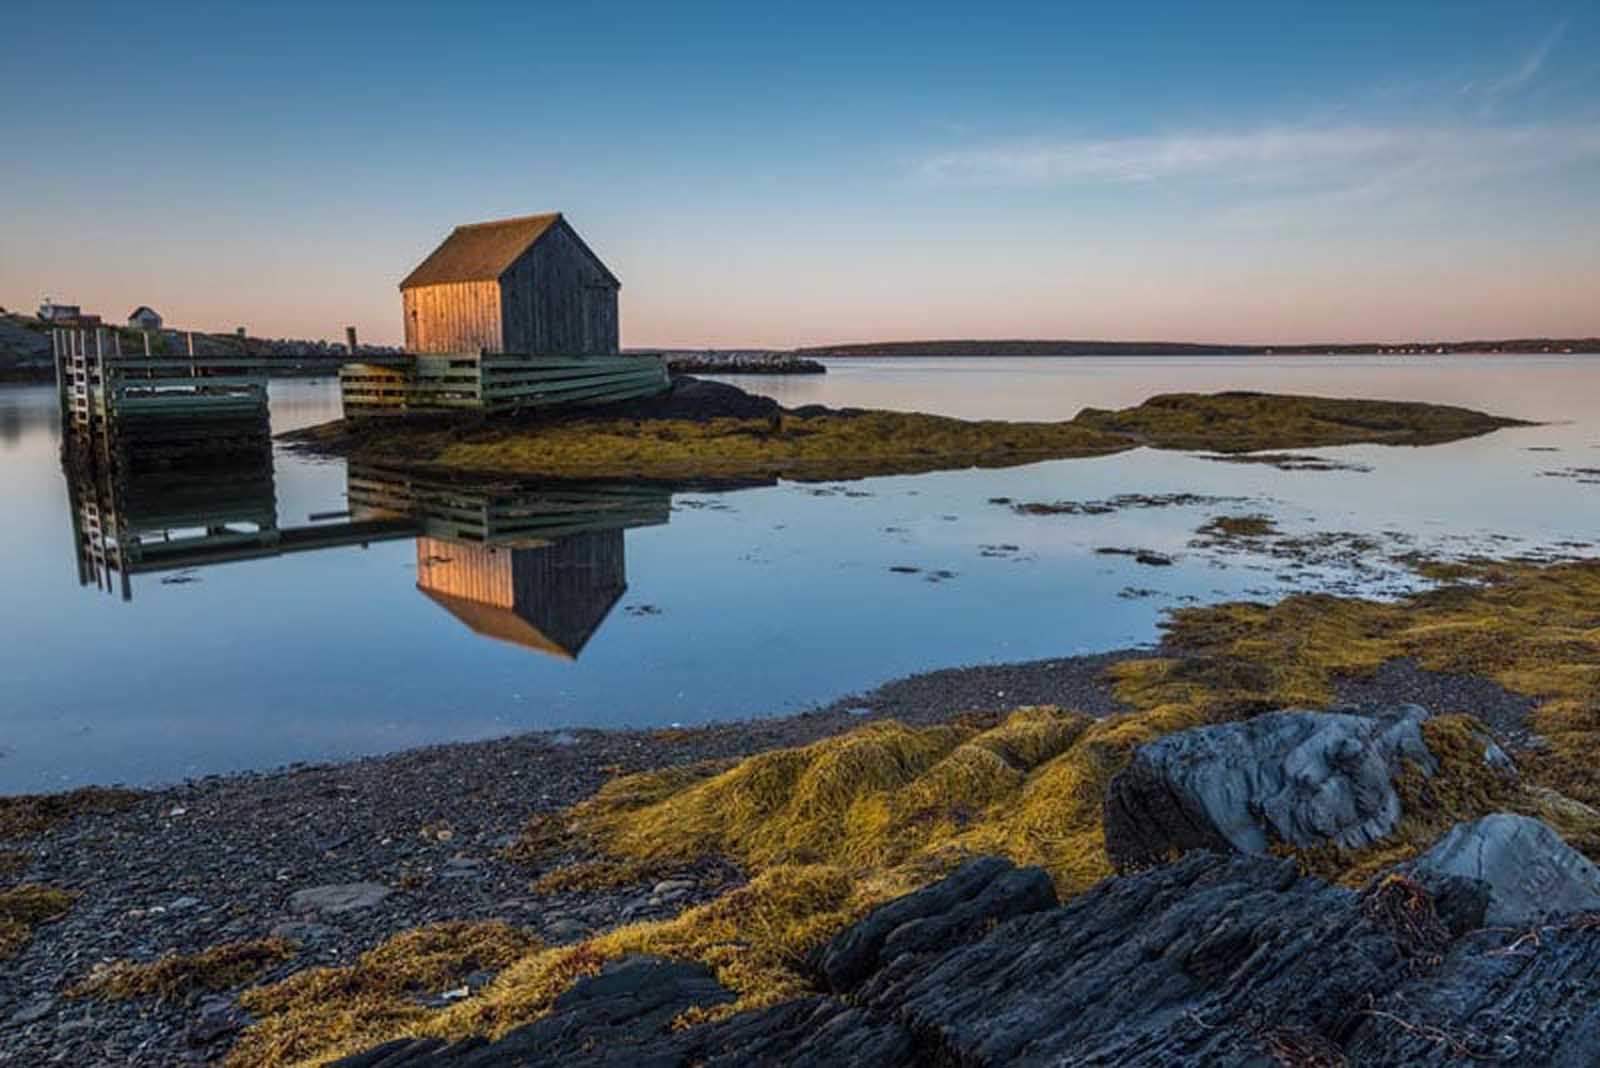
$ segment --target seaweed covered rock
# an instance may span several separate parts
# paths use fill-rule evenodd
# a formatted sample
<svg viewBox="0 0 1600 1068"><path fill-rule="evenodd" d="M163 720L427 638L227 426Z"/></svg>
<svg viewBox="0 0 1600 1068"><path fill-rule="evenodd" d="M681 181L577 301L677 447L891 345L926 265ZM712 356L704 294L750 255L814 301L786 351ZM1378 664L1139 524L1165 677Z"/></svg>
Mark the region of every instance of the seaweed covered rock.
<svg viewBox="0 0 1600 1068"><path fill-rule="evenodd" d="M1437 765L1420 731L1428 711L1408 704L1374 717L1338 712L1285 711L1268 713L1238 722L1209 725L1176 732L1140 747L1131 763L1112 780L1105 804L1105 838L1108 855L1121 871L1157 864L1187 850L1209 849L1264 855L1276 842L1303 847L1331 844L1351 850L1371 845L1392 831L1401 817L1401 804L1393 782L1407 761L1431 776Z"/></svg>
<svg viewBox="0 0 1600 1068"><path fill-rule="evenodd" d="M558 1063L602 1050L621 1058L668 1033L673 1019L693 1005L709 1007L733 1000L703 965L640 955L608 963L598 974L583 980L557 1000L550 1016L515 1030L494 1044L477 1037L452 1043L435 1038L397 1040L336 1062L342 1068L369 1068L416 1064L493 1065Z"/></svg>
<svg viewBox="0 0 1600 1068"><path fill-rule="evenodd" d="M1492 926L1536 923L1548 916L1600 910L1600 868L1564 842L1556 832L1537 819L1509 813L1496 813L1472 822L1459 824L1406 868L1426 880L1440 876L1464 877L1486 883L1488 898L1484 921Z"/></svg>

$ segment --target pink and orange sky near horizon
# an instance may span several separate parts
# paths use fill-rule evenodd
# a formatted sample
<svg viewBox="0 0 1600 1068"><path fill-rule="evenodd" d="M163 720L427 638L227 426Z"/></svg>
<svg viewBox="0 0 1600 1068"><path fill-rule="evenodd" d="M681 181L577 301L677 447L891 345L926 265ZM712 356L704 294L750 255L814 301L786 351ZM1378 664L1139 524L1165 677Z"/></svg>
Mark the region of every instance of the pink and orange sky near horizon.
<svg viewBox="0 0 1600 1068"><path fill-rule="evenodd" d="M148 303L178 327L337 339L349 323L372 343L400 340L399 279L457 223L560 209L621 279L625 346L778 347L913 338L1075 338L1271 343L1600 335L1600 12L1582 3L1454 4L1447 20L1428 4L1267 4L1004 5L987 15L953 4L772 8L693 3L670 12L629 2L605 14L534 5L283 5L272 12L159 3L131 22L112 4L40 5L17 20L16 61L1 67L0 306L30 312L47 295L114 319ZM72 19L100 77L62 80L52 74L47 25Z"/></svg>

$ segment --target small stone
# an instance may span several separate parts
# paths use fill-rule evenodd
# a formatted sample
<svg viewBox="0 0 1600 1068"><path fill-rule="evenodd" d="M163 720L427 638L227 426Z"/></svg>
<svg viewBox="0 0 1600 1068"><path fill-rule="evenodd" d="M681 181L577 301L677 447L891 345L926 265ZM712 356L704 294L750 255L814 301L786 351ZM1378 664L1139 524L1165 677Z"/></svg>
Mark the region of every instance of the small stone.
<svg viewBox="0 0 1600 1068"><path fill-rule="evenodd" d="M587 934L587 929L583 924L571 919L563 918L547 923L544 928L544 934L551 941L563 942L576 940Z"/></svg>
<svg viewBox="0 0 1600 1068"><path fill-rule="evenodd" d="M389 887L375 883L348 883L344 884L331 884L306 888L292 893L289 906L299 912L318 911L330 914L338 914L375 907L393 893Z"/></svg>
<svg viewBox="0 0 1600 1068"><path fill-rule="evenodd" d="M320 941L335 937L342 933L339 928L311 921L293 920L277 924L270 930L273 936L297 942L307 943Z"/></svg>
<svg viewBox="0 0 1600 1068"><path fill-rule="evenodd" d="M652 888L652 895L664 897L675 894L680 895L692 891L698 886L694 880L678 878L660 881Z"/></svg>
<svg viewBox="0 0 1600 1068"><path fill-rule="evenodd" d="M9 1018L9 1023L13 1025L22 1025L32 1023L42 1019L50 1013L55 1005L55 999L46 997L33 1001L14 1012Z"/></svg>
<svg viewBox="0 0 1600 1068"><path fill-rule="evenodd" d="M200 898L185 895L175 899L168 905L169 911L179 911L196 907L202 903Z"/></svg>

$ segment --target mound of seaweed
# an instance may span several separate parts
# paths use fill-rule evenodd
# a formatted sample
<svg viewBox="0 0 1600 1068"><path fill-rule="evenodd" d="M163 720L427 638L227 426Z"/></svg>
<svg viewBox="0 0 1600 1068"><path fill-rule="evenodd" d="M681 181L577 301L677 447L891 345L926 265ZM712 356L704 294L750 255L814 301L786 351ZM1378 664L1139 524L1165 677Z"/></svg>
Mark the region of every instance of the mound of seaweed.
<svg viewBox="0 0 1600 1068"><path fill-rule="evenodd" d="M1361 443L1424 445L1452 441L1507 427L1530 425L1519 420L1493 416L1460 407L1423 403L1271 394L1245 391L1229 391L1212 394L1180 393L1156 395L1134 408L1112 411L1086 408L1075 421L1104 431L1132 435L1160 448L1216 451L1223 454Z"/></svg>
<svg viewBox="0 0 1600 1068"><path fill-rule="evenodd" d="M818 994L683 1030L670 1024L695 1008L731 999L702 966L641 956L617 962L560 997L547 1017L494 1041L399 1040L338 1062L341 1068L478 1068L544 1065L872 1064L878 1068L932 1064L1190 1066L1221 1064L1453 1064L1479 1058L1542 1065L1589 1065L1600 1016L1589 978L1600 963L1600 917L1579 915L1530 931L1481 929L1484 899L1465 878L1443 876L1430 887L1395 874L1356 892L1301 875L1288 860L1197 852L1169 865L1102 883L1064 906L1056 906L1046 875L992 858L977 859L944 880L876 910L813 956Z"/></svg>
<svg viewBox="0 0 1600 1068"><path fill-rule="evenodd" d="M731 386L680 377L660 396L597 408L465 416L422 416L377 420L341 420L289 436L305 447L392 466L500 477L672 479L782 477L805 479L851 478L979 466L997 467L1054 459L1099 456L1145 446L1231 453L1353 444L1422 445L1456 440L1515 425L1517 421L1439 405L1245 393L1161 395L1121 412L1086 409L1070 420L1042 422L971 421L914 412L806 407L789 410Z"/></svg>

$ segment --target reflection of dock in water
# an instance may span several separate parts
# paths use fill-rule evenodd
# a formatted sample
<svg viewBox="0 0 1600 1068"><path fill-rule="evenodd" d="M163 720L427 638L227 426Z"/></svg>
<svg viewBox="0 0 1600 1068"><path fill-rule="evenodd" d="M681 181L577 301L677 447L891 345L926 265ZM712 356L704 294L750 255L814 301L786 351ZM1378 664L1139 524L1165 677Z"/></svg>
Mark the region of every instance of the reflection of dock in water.
<svg viewBox="0 0 1600 1068"><path fill-rule="evenodd" d="M670 492L661 488L595 483L560 483L488 494L353 465L349 474L352 515L384 516L409 506L424 530L417 540L417 588L476 633L567 659L575 659L627 590L624 531L634 527L665 524L670 516Z"/></svg>
<svg viewBox="0 0 1600 1068"><path fill-rule="evenodd" d="M280 524L269 441L248 462L198 469L122 473L122 469L69 465L66 472L80 582L132 599L132 575L191 570L229 562L405 538L416 539L417 588L475 632L563 658L575 658L627 590L624 530L668 522L671 496L669 489L601 483L559 483L519 487L466 487L358 465L347 469L349 509L297 527Z"/></svg>
<svg viewBox="0 0 1600 1068"><path fill-rule="evenodd" d="M417 525L404 517L285 527L279 523L270 440L263 437L253 452L231 454L224 464L166 470L120 465L68 464L66 473L80 583L120 593L123 600L132 600L132 575L187 571L219 564L414 536Z"/></svg>

